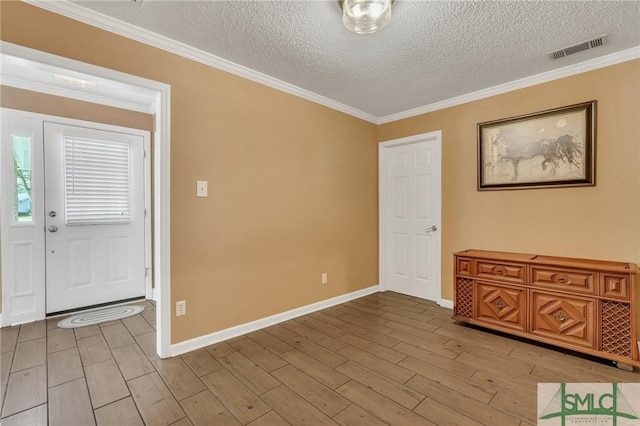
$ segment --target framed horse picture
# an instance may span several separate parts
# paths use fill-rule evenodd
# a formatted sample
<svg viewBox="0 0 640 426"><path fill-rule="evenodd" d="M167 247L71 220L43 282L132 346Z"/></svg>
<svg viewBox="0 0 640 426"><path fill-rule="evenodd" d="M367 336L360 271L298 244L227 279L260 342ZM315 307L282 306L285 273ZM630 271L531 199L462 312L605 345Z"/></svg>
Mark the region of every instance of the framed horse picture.
<svg viewBox="0 0 640 426"><path fill-rule="evenodd" d="M594 186L595 180L596 100L583 103L515 117L481 123L477 124L478 144L478 190L524 189L529 188L579 186Z"/></svg>

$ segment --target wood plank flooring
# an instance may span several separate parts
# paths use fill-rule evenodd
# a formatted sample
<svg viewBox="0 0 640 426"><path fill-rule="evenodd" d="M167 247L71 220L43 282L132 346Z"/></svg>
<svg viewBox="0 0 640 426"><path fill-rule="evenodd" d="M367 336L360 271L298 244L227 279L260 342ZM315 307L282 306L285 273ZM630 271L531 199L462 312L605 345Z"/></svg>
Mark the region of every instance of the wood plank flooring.
<svg viewBox="0 0 640 426"><path fill-rule="evenodd" d="M608 362L573 354L452 322L451 311L424 300L389 292L379 293L320 311L169 359L161 360L155 353L155 306L147 301L144 313L122 320L77 329L58 329L56 319L0 329L2 425L97 425L243 425L260 426L285 425L529 425L536 424L536 386L538 382L640 382L640 373L619 370Z"/></svg>

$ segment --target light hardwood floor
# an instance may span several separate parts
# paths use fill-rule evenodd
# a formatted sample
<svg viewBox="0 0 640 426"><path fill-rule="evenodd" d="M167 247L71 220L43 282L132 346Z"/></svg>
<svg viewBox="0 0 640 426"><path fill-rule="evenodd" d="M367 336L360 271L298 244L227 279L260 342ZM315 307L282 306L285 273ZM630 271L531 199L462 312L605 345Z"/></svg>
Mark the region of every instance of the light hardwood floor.
<svg viewBox="0 0 640 426"><path fill-rule="evenodd" d="M155 425L325 425L527 425L536 423L536 383L543 382L640 382L640 374L626 372L602 362L454 323L450 318L452 311L423 300L390 292L378 293L166 360L159 359L155 353L155 307L147 301L144 313L122 320L76 329L57 329L58 318L1 330L2 425Z"/></svg>

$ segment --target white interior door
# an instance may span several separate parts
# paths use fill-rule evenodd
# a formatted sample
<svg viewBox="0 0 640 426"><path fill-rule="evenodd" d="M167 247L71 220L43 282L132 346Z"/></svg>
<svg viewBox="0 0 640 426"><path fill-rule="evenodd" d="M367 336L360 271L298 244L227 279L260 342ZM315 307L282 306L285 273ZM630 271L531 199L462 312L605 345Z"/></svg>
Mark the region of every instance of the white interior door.
<svg viewBox="0 0 640 426"><path fill-rule="evenodd" d="M440 141L439 137L412 137L396 145L392 144L383 150L385 157L384 162L383 181L385 197L382 215L385 221L383 243L384 281L388 290L439 302L441 293L440 272L440 194L441 188L440 165Z"/></svg>
<svg viewBox="0 0 640 426"><path fill-rule="evenodd" d="M46 311L50 313L137 297L145 296L144 141L142 136L44 122L45 209Z"/></svg>

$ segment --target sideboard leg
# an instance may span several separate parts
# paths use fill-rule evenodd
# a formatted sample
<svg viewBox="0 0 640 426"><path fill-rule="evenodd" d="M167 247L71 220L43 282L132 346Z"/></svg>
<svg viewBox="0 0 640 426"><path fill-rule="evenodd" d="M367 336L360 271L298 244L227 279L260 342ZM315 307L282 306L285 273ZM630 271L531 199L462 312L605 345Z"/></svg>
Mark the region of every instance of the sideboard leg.
<svg viewBox="0 0 640 426"><path fill-rule="evenodd" d="M634 367L631 365L619 362L615 362L614 360L614 364L616 364L619 369L627 371L633 372Z"/></svg>

